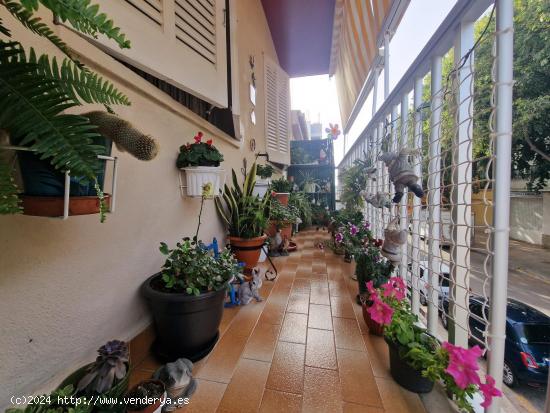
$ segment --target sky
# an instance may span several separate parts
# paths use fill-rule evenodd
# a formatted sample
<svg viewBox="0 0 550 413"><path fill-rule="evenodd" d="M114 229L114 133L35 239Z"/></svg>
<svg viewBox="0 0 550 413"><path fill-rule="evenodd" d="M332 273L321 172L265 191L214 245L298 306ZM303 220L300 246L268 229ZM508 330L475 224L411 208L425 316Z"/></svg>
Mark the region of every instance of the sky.
<svg viewBox="0 0 550 413"><path fill-rule="evenodd" d="M397 83L456 2L456 0L411 0L403 18L390 43L390 91ZM325 75L290 79L291 109L298 109L305 113L311 122L321 121L324 129L330 123L337 123L342 127L335 84L335 80ZM350 130L345 143L346 149L351 146L369 121L372 109L372 98L370 95ZM344 154L344 139L342 135L335 143L335 160L337 166ZM379 92L378 107L383 99L383 74L379 79Z"/></svg>

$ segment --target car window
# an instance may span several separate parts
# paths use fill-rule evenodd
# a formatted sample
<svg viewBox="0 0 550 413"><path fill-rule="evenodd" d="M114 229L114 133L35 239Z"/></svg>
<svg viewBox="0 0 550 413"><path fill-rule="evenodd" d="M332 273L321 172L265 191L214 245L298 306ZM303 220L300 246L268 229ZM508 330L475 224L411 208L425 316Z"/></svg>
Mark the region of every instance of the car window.
<svg viewBox="0 0 550 413"><path fill-rule="evenodd" d="M550 344L550 325L536 324L516 324L516 330L521 341L526 344Z"/></svg>
<svg viewBox="0 0 550 413"><path fill-rule="evenodd" d="M469 306L471 312L476 315L480 317L481 317L481 304L477 302L471 302Z"/></svg>

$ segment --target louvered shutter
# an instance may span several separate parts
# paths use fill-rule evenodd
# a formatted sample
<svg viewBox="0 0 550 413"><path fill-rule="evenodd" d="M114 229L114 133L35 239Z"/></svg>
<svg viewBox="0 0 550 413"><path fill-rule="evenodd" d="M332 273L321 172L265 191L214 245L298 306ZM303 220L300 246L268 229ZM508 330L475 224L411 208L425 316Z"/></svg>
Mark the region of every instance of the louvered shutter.
<svg viewBox="0 0 550 413"><path fill-rule="evenodd" d="M265 92L265 125L266 147L268 153L271 161L283 164L289 164L290 159L289 152L290 120L290 106L289 83L289 77L276 63L266 56L264 56Z"/></svg>
<svg viewBox="0 0 550 413"><path fill-rule="evenodd" d="M110 0L100 2L101 11L114 20L131 42L131 49L120 49L113 42L101 37L97 41L101 47L106 48L117 57L219 107L227 107L228 101L227 87L226 34L224 14L225 10L225 0Z"/></svg>

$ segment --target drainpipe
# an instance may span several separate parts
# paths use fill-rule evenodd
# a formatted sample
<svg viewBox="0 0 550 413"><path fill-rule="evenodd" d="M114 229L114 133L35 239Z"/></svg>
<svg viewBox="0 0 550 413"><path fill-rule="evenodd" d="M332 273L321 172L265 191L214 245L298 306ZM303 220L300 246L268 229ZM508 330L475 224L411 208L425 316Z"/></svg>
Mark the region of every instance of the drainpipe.
<svg viewBox="0 0 550 413"><path fill-rule="evenodd" d="M390 67L389 63L390 51L389 53L390 32L386 31L384 35L384 99L388 99L390 89L389 86L389 69Z"/></svg>

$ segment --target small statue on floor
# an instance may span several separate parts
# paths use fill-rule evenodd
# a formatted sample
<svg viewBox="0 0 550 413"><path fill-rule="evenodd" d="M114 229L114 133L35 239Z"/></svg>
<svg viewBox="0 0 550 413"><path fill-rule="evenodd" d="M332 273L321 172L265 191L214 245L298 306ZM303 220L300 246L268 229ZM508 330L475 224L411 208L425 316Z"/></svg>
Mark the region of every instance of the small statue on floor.
<svg viewBox="0 0 550 413"><path fill-rule="evenodd" d="M263 299L260 294L259 290L263 283L260 269L254 268L252 271L252 275L253 277L251 281L245 281L241 284L239 286L238 296L240 305L247 305L254 298L257 302L261 302Z"/></svg>
<svg viewBox="0 0 550 413"><path fill-rule="evenodd" d="M409 156L418 155L418 150L410 150L405 148L397 153L393 152L388 152L380 155L378 159L384 162L389 171L389 177L395 188L396 193L393 199L393 203L399 203L404 194L404 188L406 187L418 197L422 198L424 194L422 187L416 183L420 178L415 174L412 166L409 161Z"/></svg>
<svg viewBox="0 0 550 413"><path fill-rule="evenodd" d="M277 230L276 234L272 237L270 237L269 244L269 255L272 257L277 257L281 255L280 253L281 247L283 244L283 239L280 230Z"/></svg>
<svg viewBox="0 0 550 413"><path fill-rule="evenodd" d="M190 398L192 394L196 391L197 385L196 381L192 376L193 364L189 359L181 358L173 362L163 365L154 373L153 378L162 381L165 385L168 398L172 401L181 401L186 398ZM163 412L169 412L184 406L184 404L179 405L175 404L165 404L163 408Z"/></svg>
<svg viewBox="0 0 550 413"><path fill-rule="evenodd" d="M371 204L372 205L377 208L391 208L391 201L388 194L379 192L375 193L377 194L372 194L363 192L362 194L367 203Z"/></svg>
<svg viewBox="0 0 550 413"><path fill-rule="evenodd" d="M402 255L401 246L406 243L408 234L406 230L400 230L397 225L397 217L390 222L384 232L384 237L385 237L381 252L387 259L393 263L400 263Z"/></svg>

